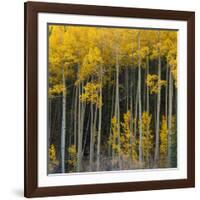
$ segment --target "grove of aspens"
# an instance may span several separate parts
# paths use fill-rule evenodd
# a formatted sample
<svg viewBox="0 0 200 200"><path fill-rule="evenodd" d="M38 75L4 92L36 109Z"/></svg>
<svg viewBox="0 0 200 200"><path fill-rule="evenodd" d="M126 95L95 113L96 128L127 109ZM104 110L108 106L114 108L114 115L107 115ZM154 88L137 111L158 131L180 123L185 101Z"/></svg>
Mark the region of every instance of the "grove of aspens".
<svg viewBox="0 0 200 200"><path fill-rule="evenodd" d="M177 91L178 87L177 72L177 31L171 30L125 28L63 25L48 25L48 160L48 173L66 173L87 172L163 168L177 168Z"/></svg>

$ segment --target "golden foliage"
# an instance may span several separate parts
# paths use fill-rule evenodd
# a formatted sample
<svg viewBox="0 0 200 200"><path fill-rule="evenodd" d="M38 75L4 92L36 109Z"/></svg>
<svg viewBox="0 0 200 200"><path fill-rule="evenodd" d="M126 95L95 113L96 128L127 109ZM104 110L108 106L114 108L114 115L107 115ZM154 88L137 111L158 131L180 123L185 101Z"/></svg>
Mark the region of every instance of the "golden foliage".
<svg viewBox="0 0 200 200"><path fill-rule="evenodd" d="M177 32L173 31L159 31L159 38L158 31L148 30L127 29L107 28L84 27L74 26L61 26L55 25L49 27L49 89L48 93L49 97L58 95L62 93L66 94L66 88L62 83L62 78L63 70L66 81L68 77L75 83L84 83L90 80L83 88L83 92L79 97L80 101L96 105L99 109L103 104L100 94L100 88L105 84L116 84L112 73L115 72L116 53L119 59L119 72L124 67L137 67L140 59L142 67L146 68L146 58L156 61L160 56L162 63L166 63L173 78L176 88L177 86ZM132 158L137 159L136 145L138 145L138 140L134 137L132 128L137 119L132 117L130 110L125 113L123 113L122 122L118 122L115 116L111 119L111 127L112 133L109 138L108 142L113 150L118 154L128 156L132 151ZM151 126L152 115L146 112L142 112L142 123L138 125L142 127L142 146L144 159L148 159L148 155L153 147L153 138ZM158 75L154 74L148 74L146 80L146 84L149 88L151 94L157 94L162 87L166 86L166 81L159 79ZM167 148L167 122L166 117L162 116L160 132L160 154L166 154ZM68 163L70 169L74 170L76 163L76 147L72 144L68 149L69 157ZM49 154L50 162L49 169L52 170L59 164L56 158L56 149L53 143L49 149ZM175 117L172 117L172 133L174 134L176 131ZM101 85L98 77L103 67L103 79ZM138 51L137 38L139 32L140 34L140 48ZM162 68L167 66L161 65ZM120 142L120 149L118 143L118 142ZM117 132L120 128L120 133Z"/></svg>
<svg viewBox="0 0 200 200"><path fill-rule="evenodd" d="M161 88L162 86L166 86L166 81L164 80L159 80L157 75L154 74L150 75L152 74L148 74L146 79L146 83L147 85L150 89L150 93L153 94L157 94L159 91L159 87Z"/></svg>
<svg viewBox="0 0 200 200"><path fill-rule="evenodd" d="M121 150L123 153L124 154L130 154L130 150L131 146L130 141L131 134L132 134L130 130L130 125L131 115L130 111L126 111L128 112L126 114L125 112L123 116L124 122L121 122L122 129L122 133L120 137L121 146ZM132 136L133 138L133 135Z"/></svg>
<svg viewBox="0 0 200 200"><path fill-rule="evenodd" d="M84 80L89 77L91 76L98 75L96 74L100 71L97 69L101 68L99 66L103 64L103 59L102 61L100 50L96 47L92 48L90 48L88 54L84 57L82 65L79 76L80 80Z"/></svg>
<svg viewBox="0 0 200 200"><path fill-rule="evenodd" d="M153 146L153 137L151 127L151 122L152 116L147 112L143 112L142 115L142 124L138 123L140 124L138 125L142 127L142 145L143 155L144 159L148 160L149 158L150 151L152 150Z"/></svg>
<svg viewBox="0 0 200 200"><path fill-rule="evenodd" d="M56 149L54 144L51 144L49 150L49 157L51 161L55 161L56 159Z"/></svg>
<svg viewBox="0 0 200 200"><path fill-rule="evenodd" d="M59 162L56 157L56 149L54 144L51 144L49 148L49 158L48 169L50 172L55 170L55 169L59 164Z"/></svg>
<svg viewBox="0 0 200 200"><path fill-rule="evenodd" d="M53 96L64 92L65 95L66 93L66 87L63 86L63 84L55 84L57 85L53 85L53 87L50 87L48 91L49 96Z"/></svg>
<svg viewBox="0 0 200 200"><path fill-rule="evenodd" d="M123 156L130 157L130 155L133 160L136 159L137 159L137 154L135 149L136 145L136 140L134 139L133 130L131 133L131 123L133 123L131 119L131 113L132 112L128 111L123 115L123 122L121 122L121 127L122 131L120 134L120 148L119 150L119 145L117 144L118 134L118 126L120 126L120 124L117 124L117 120L115 116L113 117L111 121L112 126L112 135L110 135L108 142L111 146L114 151L118 154L122 155ZM132 144L131 141L131 137L132 139Z"/></svg>
<svg viewBox="0 0 200 200"><path fill-rule="evenodd" d="M72 146L69 146L68 150L69 156L69 160L68 158L67 162L69 166L70 171L69 169L69 171L71 172L75 171L77 160L77 155L76 146L74 145L70 145Z"/></svg>
<svg viewBox="0 0 200 200"><path fill-rule="evenodd" d="M134 129L130 127L132 126L133 128L133 120L131 118L131 113L129 109L123 116L123 122L121 122L122 132L120 136L121 149L120 149L122 154L128 156L132 155L131 156L133 160L136 159L137 159L137 154L135 150L136 145L136 141L134 137L133 130L130 129Z"/></svg>
<svg viewBox="0 0 200 200"><path fill-rule="evenodd" d="M110 28L84 27L50 25L49 28L49 70L51 78L50 90L49 94L53 93L55 95L59 94L61 90L57 91L62 79L62 68L64 65L65 71L65 77L70 76L77 77L74 75L77 71L75 66L79 67L78 81L82 81L93 76L99 77L100 65L107 66L104 74L114 71L116 49L118 49L120 66L138 66L138 57L140 56L142 62L140 67L145 67L146 59L147 55L153 59L157 59L159 55L168 62L176 87L177 85L177 32L173 31L159 31L160 35L160 41L158 41L158 31L150 30L124 29ZM152 82L157 82L158 84L153 84L151 91L153 93L158 93L158 85L166 85L162 80L148 80ZM138 50L137 42L137 36L140 31L141 48ZM108 75L103 78L108 81ZM58 85L55 88L54 85Z"/></svg>
<svg viewBox="0 0 200 200"><path fill-rule="evenodd" d="M117 153L121 152L120 151L119 147L116 142L118 137L118 129L119 123L118 125L117 120L115 116L111 119L111 125L112 133L109 138L108 143L110 146L111 144L111 148Z"/></svg>
<svg viewBox="0 0 200 200"><path fill-rule="evenodd" d="M165 116L162 116L162 119L160 133L160 153L163 155L167 155L168 145L168 134L167 121Z"/></svg>
<svg viewBox="0 0 200 200"><path fill-rule="evenodd" d="M84 87L84 94L83 92L80 96L80 100L84 102L84 101L88 103L95 104L96 104L99 109L102 105L102 98L99 94L100 84L96 83L88 82L90 83L87 83Z"/></svg>

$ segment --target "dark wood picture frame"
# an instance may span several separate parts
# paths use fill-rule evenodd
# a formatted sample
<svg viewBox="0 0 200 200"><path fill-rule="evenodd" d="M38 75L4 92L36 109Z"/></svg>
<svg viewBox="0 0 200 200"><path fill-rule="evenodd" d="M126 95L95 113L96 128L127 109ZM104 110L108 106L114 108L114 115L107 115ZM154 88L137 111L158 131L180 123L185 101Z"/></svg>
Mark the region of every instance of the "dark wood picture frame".
<svg viewBox="0 0 200 200"><path fill-rule="evenodd" d="M193 12L163 10L128 8L99 6L63 4L57 3L27 2L25 5L25 81L25 145L24 156L25 160L24 171L24 193L25 197L38 197L45 196L68 195L72 195L96 193L118 192L147 190L162 189L179 188L194 187L195 183L195 13ZM154 181L132 182L127 182L103 184L98 184L50 187L38 187L37 181L37 166L38 162L37 149L37 123L38 105L37 96L38 87L37 50L37 40L38 42L37 34L38 28L37 19L37 14L41 12L46 13L79 14L88 15L123 17L154 19L181 20L187 21L187 77L188 81L187 86L187 151L188 158L187 161L187 179Z"/></svg>

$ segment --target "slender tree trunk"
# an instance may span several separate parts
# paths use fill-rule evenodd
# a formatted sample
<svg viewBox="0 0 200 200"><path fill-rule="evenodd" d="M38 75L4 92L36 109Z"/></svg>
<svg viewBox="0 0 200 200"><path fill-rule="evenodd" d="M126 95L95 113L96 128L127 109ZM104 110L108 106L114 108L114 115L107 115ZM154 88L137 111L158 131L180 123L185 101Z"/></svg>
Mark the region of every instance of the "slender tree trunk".
<svg viewBox="0 0 200 200"><path fill-rule="evenodd" d="M137 126L138 122L137 124L138 120L138 102L139 90L139 86L138 84L137 88L135 102L135 112L134 127L134 136L135 140L137 136Z"/></svg>
<svg viewBox="0 0 200 200"><path fill-rule="evenodd" d="M169 69L168 63L167 62L166 71L166 81L165 96L165 115L167 121L168 115L168 83Z"/></svg>
<svg viewBox="0 0 200 200"><path fill-rule="evenodd" d="M140 31L138 34L138 52L139 50L138 59L138 93L139 97L138 95L139 103L139 160L141 166L143 161L142 157L143 159L142 150L142 110L141 99L142 101L141 96L141 62L140 47Z"/></svg>
<svg viewBox="0 0 200 200"><path fill-rule="evenodd" d="M74 144L76 148L77 146L77 110L78 96L78 90L76 86L75 87L75 98L74 113Z"/></svg>
<svg viewBox="0 0 200 200"><path fill-rule="evenodd" d="M159 140L160 124L160 109L161 93L161 89L160 85L158 85L157 102L157 107L156 112L157 110L156 119L156 130L155 147L155 153L154 162L154 166L158 166L159 156ZM161 80L161 62L160 47L158 47L158 80ZM160 44L160 32L158 32L158 41Z"/></svg>
<svg viewBox="0 0 200 200"><path fill-rule="evenodd" d="M173 103L172 105L173 99L173 80L171 70L169 72L169 106L168 121L168 167L171 167L171 142L172 144L171 140L172 130L171 131L172 127L172 109L173 109L172 107Z"/></svg>
<svg viewBox="0 0 200 200"><path fill-rule="evenodd" d="M86 103L85 102L81 102L80 100L80 96L83 92L83 82L80 82L79 89L79 103L78 108L79 106L78 110L79 109L78 115L79 119L78 126L78 133L79 131L78 136L78 165L79 173L82 169L82 155L83 147L82 149L83 145L83 133L84 119Z"/></svg>
<svg viewBox="0 0 200 200"><path fill-rule="evenodd" d="M65 140L66 134L65 136L66 132L66 92L67 91L63 90L62 97L62 121L61 138L61 173L65 173ZM62 76L63 88L65 88L65 81L64 66L62 66Z"/></svg>
<svg viewBox="0 0 200 200"><path fill-rule="evenodd" d="M94 118L93 113L93 105L91 102L90 107L91 118L90 127L90 150L89 165L89 171L92 171L93 162L94 150L94 140L93 125L93 119L94 121L93 116Z"/></svg>
<svg viewBox="0 0 200 200"><path fill-rule="evenodd" d="M112 136L112 119L114 112L113 114L114 110L113 112L114 108L113 109L114 105L113 107L114 103L114 93L115 89L113 85L112 91L111 106L110 121L110 129L109 138L113 137ZM109 155L113 156L112 157L112 161L114 157L114 150L112 149L112 145L109 145L108 150ZM114 80L115 82L115 79Z"/></svg>
<svg viewBox="0 0 200 200"><path fill-rule="evenodd" d="M73 95L71 103L70 119L70 128L69 135L70 133L69 140L69 147L71 144L75 144L72 142L73 137L74 137L73 133L74 129L73 131L74 126L73 122L74 124L74 117L73 119L74 115L75 101L75 90L76 90L74 86L73 88Z"/></svg>
<svg viewBox="0 0 200 200"><path fill-rule="evenodd" d="M78 85L78 146L77 161L77 172L80 172L81 170L82 154L82 133L81 129L82 123L81 124L82 120L81 122L82 118L81 120L82 112L82 104L79 97L80 97L81 93L81 84L83 84L79 82Z"/></svg>
<svg viewBox="0 0 200 200"><path fill-rule="evenodd" d="M81 158L81 139L80 132L81 134L80 130L81 118L81 112L80 114L81 110L81 103L79 98L81 93L80 90L81 90L80 87L80 83L78 83L78 146L77 161L77 172L80 172Z"/></svg>
<svg viewBox="0 0 200 200"><path fill-rule="evenodd" d="M146 93L146 102L148 116L150 114L149 107L149 87L147 87L146 90L147 90ZM149 72L149 52L146 58L146 64L147 68L146 66L147 70L146 73L147 73L146 77L148 76ZM150 165L150 159L149 155L150 156L149 148L148 146L147 153L147 167L151 166ZM147 140L149 140L149 131L150 127L148 125L147 130ZM146 83L146 80L145 81Z"/></svg>
<svg viewBox="0 0 200 200"><path fill-rule="evenodd" d="M131 85L130 92L130 116L131 114L130 119L130 156L129 161L130 159L129 164L130 168L132 168L132 163L133 157L132 159L133 153L133 88L132 90L133 84L133 79L132 81L133 77L132 70L131 68L131 72L130 85Z"/></svg>
<svg viewBox="0 0 200 200"><path fill-rule="evenodd" d="M117 120L117 129L118 135L117 133L118 137L118 148L119 150L118 155L118 159L119 169L121 169L121 160L120 151L121 147L120 140L120 114L119 99L119 64L118 51L116 51L116 93L115 108L115 116Z"/></svg>
<svg viewBox="0 0 200 200"><path fill-rule="evenodd" d="M157 116L157 96L154 96L154 128L156 132L156 130Z"/></svg>
<svg viewBox="0 0 200 200"><path fill-rule="evenodd" d="M80 130L81 134L81 142L83 139L83 135L84 123L85 117L84 119L85 114L86 102L81 102L81 126ZM83 92L83 82L81 85L81 95ZM82 149L81 150L82 152Z"/></svg>
<svg viewBox="0 0 200 200"><path fill-rule="evenodd" d="M167 60L166 71L166 80L165 95L165 115L167 126L167 143L168 141L169 136L168 133L169 135L168 126L168 85L169 79L168 81L169 77L169 67L168 62ZM167 144L167 158L165 159L167 164L168 164L168 142Z"/></svg>
<svg viewBox="0 0 200 200"><path fill-rule="evenodd" d="M146 95L148 96L146 96L147 102L146 100L147 111L149 114L149 87L147 87L147 91ZM148 54L146 59L148 60L146 60L147 66L147 74L146 78L148 76L149 72L149 56ZM146 79L145 82L146 84Z"/></svg>
<svg viewBox="0 0 200 200"><path fill-rule="evenodd" d="M89 115L87 119L87 123L85 133L85 138L83 144L82 157L84 154L84 153L87 141L88 133L90 133L89 128L90 121L90 117L91 113L87 114Z"/></svg>
<svg viewBox="0 0 200 200"><path fill-rule="evenodd" d="M97 118L98 108L97 104L95 104L95 108L94 117L93 130L94 136L98 135L97 134ZM94 140L94 145L96 141ZM95 137L93 138L95 139Z"/></svg>
<svg viewBox="0 0 200 200"><path fill-rule="evenodd" d="M125 76L126 90L126 101L127 99L126 103L126 107L127 107L126 109L128 112L129 108L129 84L128 86L129 82L129 78L128 74L129 72L128 71L128 67L126 66Z"/></svg>
<svg viewBox="0 0 200 200"><path fill-rule="evenodd" d="M145 69L144 68L144 72L143 75L144 73L143 84L143 102L142 100L143 104L142 103L143 107L143 112L147 111L146 110L145 106L146 104L146 99L147 93L146 86L145 82L147 74L147 70Z"/></svg>
<svg viewBox="0 0 200 200"><path fill-rule="evenodd" d="M100 163L100 154L101 138L101 130L102 114L102 105L100 105L99 112L99 116L98 121L99 119L98 128L98 132L97 147L97 171L99 171ZM100 67L100 99L102 103L102 73L103 75L102 68L102 64Z"/></svg>
<svg viewBox="0 0 200 200"><path fill-rule="evenodd" d="M52 122L52 127L51 125L52 128L52 132L51 130L52 136L56 131L56 125L58 118L59 109L58 108L58 102L60 102L56 99L55 101L54 99L54 107L55 105L54 112L54 117L52 117L51 124Z"/></svg>
<svg viewBox="0 0 200 200"><path fill-rule="evenodd" d="M113 85L112 93L111 108L110 123L110 133L109 138L113 137L112 136L112 120L114 113L114 101L115 95L114 97L115 93L115 88ZM113 138L112 142L113 143L109 145L109 152L112 158L112 165L114 160L115 154L113 147L112 149L112 144L116 144L114 143L116 142ZM115 76L114 74L114 80L113 80L115 83Z"/></svg>
<svg viewBox="0 0 200 200"><path fill-rule="evenodd" d="M130 80L131 78L130 83L130 87L131 85L130 90L130 111L132 114L132 120L133 118L133 101L134 97L133 99L134 93L134 84L133 80L134 78L133 73L133 69L131 69L131 76Z"/></svg>

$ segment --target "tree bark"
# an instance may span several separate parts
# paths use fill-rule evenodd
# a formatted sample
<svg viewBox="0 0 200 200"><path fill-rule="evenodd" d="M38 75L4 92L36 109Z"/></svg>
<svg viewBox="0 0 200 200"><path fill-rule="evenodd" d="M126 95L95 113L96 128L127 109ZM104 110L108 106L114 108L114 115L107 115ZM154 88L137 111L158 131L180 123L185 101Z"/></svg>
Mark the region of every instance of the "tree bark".
<svg viewBox="0 0 200 200"><path fill-rule="evenodd" d="M134 140L133 135L133 91L132 87L134 87L133 84L133 76L132 71L133 71L131 68L131 72L130 85L131 85L130 92L130 153L129 164L130 166L128 167L132 168L132 164L133 164L132 160L134 159L132 159L133 153L133 138Z"/></svg>
<svg viewBox="0 0 200 200"><path fill-rule="evenodd" d="M74 130L73 131L74 127L74 123L73 125L74 121L74 115L75 101L75 92L76 88L74 86L73 88L73 93L71 103L70 119L70 124L69 139L69 146L72 144L74 144L72 140L73 140L74 136L73 134Z"/></svg>
<svg viewBox="0 0 200 200"><path fill-rule="evenodd" d="M118 140L118 148L119 150L118 155L118 159L119 169L121 169L121 160L120 151L121 147L120 140L120 113L119 98L119 65L118 50L116 50L116 67L115 65L116 69L116 92L115 107L115 116L117 120L117 124Z"/></svg>
<svg viewBox="0 0 200 200"><path fill-rule="evenodd" d="M142 157L143 159L142 150L142 110L141 99L142 101L141 96L141 62L140 47L140 31L138 34L138 52L139 50L138 59L138 93L139 97L138 95L139 101L139 162L141 166L143 161Z"/></svg>
<svg viewBox="0 0 200 200"><path fill-rule="evenodd" d="M115 89L113 85L112 91L111 106L110 122L110 129L109 138L113 137L112 136L112 126L111 123L112 125L111 121L112 123L112 119L114 112L113 114L114 110L114 107L113 109L114 105L114 97ZM108 150L108 154L112 156L112 161L114 157L114 151L111 144L110 146L109 144ZM115 77L114 80L115 82Z"/></svg>
<svg viewBox="0 0 200 200"><path fill-rule="evenodd" d="M138 98L139 94L138 96L139 92L139 86L138 84L137 88L135 100L135 112L134 127L134 138L138 137L137 136L137 125L138 123L137 124L138 120L137 117L138 119Z"/></svg>
<svg viewBox="0 0 200 200"><path fill-rule="evenodd" d="M66 129L66 92L67 91L63 90L62 97L62 120L61 137L61 173L65 173L65 145ZM63 88L67 88L65 86L65 79L64 68L64 64L62 67L62 76Z"/></svg>
<svg viewBox="0 0 200 200"><path fill-rule="evenodd" d="M84 155L85 147L86 147L87 139L89 131L87 130L89 130L90 118L91 113L87 114L89 115L87 118L87 123L85 133L85 138L83 144L82 157Z"/></svg>
<svg viewBox="0 0 200 200"><path fill-rule="evenodd" d="M172 127L172 112L173 106L172 108L173 98L173 80L171 70L169 72L169 107L168 122L168 159L167 157L168 161L168 167L171 167L171 141L172 129L171 131Z"/></svg>
<svg viewBox="0 0 200 200"><path fill-rule="evenodd" d="M150 114L149 107L149 87L147 87L146 90L146 102L148 116ZM149 51L146 58L146 62L147 68L146 66L147 70L146 73L147 73L146 77L148 76L149 72ZM149 148L148 146L147 153L147 167L151 166L150 165L150 159L149 155L150 156ZM147 140L149 140L149 131L150 127L148 125L147 130Z"/></svg>
<svg viewBox="0 0 200 200"><path fill-rule="evenodd" d="M127 109L126 107L127 112L129 109L129 84L128 86L129 82L128 69L127 65L125 71L125 76L126 90L126 101L127 99L126 104Z"/></svg>
<svg viewBox="0 0 200 200"><path fill-rule="evenodd" d="M82 154L82 131L81 129L82 125L81 121L82 123L81 119L82 120L81 118L82 114L82 104L79 97L80 97L81 93L81 84L83 83L79 82L78 85L78 145L77 160L77 172L80 172L81 170Z"/></svg>
<svg viewBox="0 0 200 200"><path fill-rule="evenodd" d="M90 150L89 165L89 171L92 171L93 162L94 152L94 141L93 126L93 119L94 121L93 117L94 119L93 112L93 105L91 102L90 107L91 116L90 129Z"/></svg>
<svg viewBox="0 0 200 200"><path fill-rule="evenodd" d="M99 119L98 127L98 131L97 146L97 171L99 171L100 163L100 154L101 138L101 130L102 114L102 105L100 105L99 112L99 116L98 121ZM100 98L102 102L102 73L103 75L102 69L102 65L100 65Z"/></svg>
<svg viewBox="0 0 200 200"><path fill-rule="evenodd" d="M166 81L165 96L165 115L167 121L168 115L168 85L169 71L169 67L167 62L166 71Z"/></svg>
<svg viewBox="0 0 200 200"><path fill-rule="evenodd" d="M76 85L75 87L75 91L76 89L75 94L75 98L74 113L74 144L77 148L77 110L78 96L78 90Z"/></svg>
<svg viewBox="0 0 200 200"><path fill-rule="evenodd" d="M156 119L156 131L155 146L155 150L154 165L155 167L158 166L159 156L159 137L160 133L159 135L160 129L160 109L161 93L161 88L159 83L158 85L157 102L157 107L156 112L157 110ZM160 48L158 45L158 81L162 80L161 79L161 61ZM158 43L160 43L160 32L158 32Z"/></svg>

